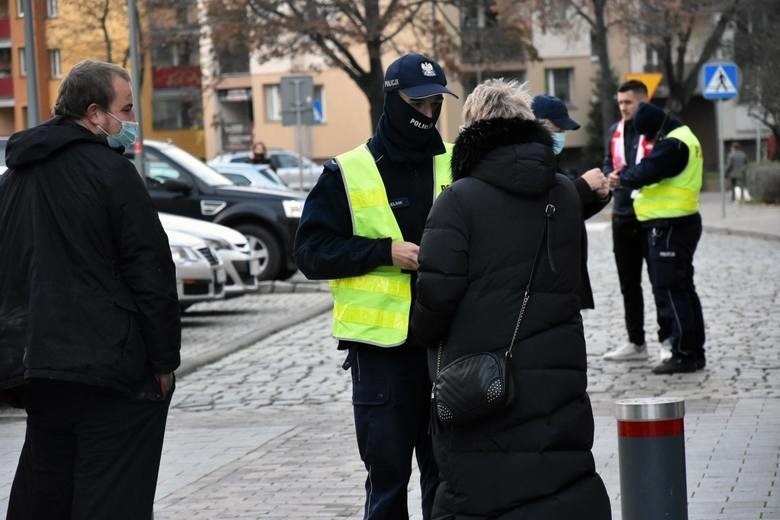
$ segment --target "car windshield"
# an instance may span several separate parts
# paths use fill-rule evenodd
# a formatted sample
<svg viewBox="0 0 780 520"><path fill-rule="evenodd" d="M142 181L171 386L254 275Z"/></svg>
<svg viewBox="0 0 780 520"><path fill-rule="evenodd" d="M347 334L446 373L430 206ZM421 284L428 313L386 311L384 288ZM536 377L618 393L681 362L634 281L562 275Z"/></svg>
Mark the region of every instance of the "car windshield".
<svg viewBox="0 0 780 520"><path fill-rule="evenodd" d="M222 186L234 184L231 181L195 157L184 150L175 146L169 146L160 150L164 153L171 159L197 177L203 182L211 186Z"/></svg>

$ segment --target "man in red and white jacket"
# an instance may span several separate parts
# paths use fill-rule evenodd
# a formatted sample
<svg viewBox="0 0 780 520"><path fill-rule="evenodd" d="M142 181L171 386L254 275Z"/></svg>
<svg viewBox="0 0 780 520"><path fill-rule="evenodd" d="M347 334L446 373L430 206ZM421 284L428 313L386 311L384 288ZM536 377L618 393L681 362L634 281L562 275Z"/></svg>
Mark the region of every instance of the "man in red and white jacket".
<svg viewBox="0 0 780 520"><path fill-rule="evenodd" d="M614 186L612 222L613 250L624 304L625 322L628 335L628 342L605 354L604 359L617 361L646 359L648 354L645 340L643 295L641 285L643 264L646 258L647 250L641 226L636 217L633 207L633 189L620 186ZM604 173L619 172L638 163L652 151L653 143L635 131L633 119L639 103L648 101L648 90L642 82L635 80L629 80L618 87L617 100L622 118L610 128L608 140L605 147L605 156L602 169ZM662 359L665 352L662 348Z"/></svg>

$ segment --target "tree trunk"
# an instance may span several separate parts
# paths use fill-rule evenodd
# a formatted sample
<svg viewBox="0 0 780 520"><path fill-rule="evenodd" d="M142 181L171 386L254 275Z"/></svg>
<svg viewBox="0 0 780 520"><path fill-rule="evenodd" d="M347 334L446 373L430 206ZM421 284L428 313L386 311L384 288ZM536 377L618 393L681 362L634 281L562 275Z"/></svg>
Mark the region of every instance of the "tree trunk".
<svg viewBox="0 0 780 520"><path fill-rule="evenodd" d="M371 127L373 131L376 127L383 110L384 98L384 92L383 88L384 80L384 72L381 57L381 41L377 38L368 41L367 44L369 59L369 69L364 83L361 87L369 102L370 108Z"/></svg>
<svg viewBox="0 0 780 520"><path fill-rule="evenodd" d="M599 88L600 108L602 120L602 130L603 138L606 139L610 127L618 117L615 100L616 85L614 84L612 71L608 51L608 45L607 28L605 18L605 0L593 0L594 21L592 41L599 61Z"/></svg>

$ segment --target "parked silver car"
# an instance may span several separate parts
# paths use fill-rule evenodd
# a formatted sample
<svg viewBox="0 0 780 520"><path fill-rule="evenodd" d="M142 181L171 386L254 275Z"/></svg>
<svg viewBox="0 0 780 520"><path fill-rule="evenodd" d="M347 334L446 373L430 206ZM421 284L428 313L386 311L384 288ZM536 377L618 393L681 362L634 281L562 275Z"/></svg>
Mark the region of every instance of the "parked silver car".
<svg viewBox="0 0 780 520"><path fill-rule="evenodd" d="M165 230L168 237L172 257L176 267L177 292L182 310L195 303L205 301L224 298L225 291L224 286L226 279L224 265L217 255L215 251L202 240L186 233L170 230Z"/></svg>
<svg viewBox="0 0 780 520"><path fill-rule="evenodd" d="M273 148L267 152L270 166L288 187L298 190L308 191L315 185L322 171L322 166L305 157L300 158L303 176L301 180L301 168L299 168L299 155L291 151ZM245 151L221 154L209 162L215 164L222 163L250 163L249 150Z"/></svg>
<svg viewBox="0 0 780 520"><path fill-rule="evenodd" d="M290 189L274 171L267 165L262 164L240 163L222 163L208 162L207 164L239 186L254 186L264 188L269 188L279 190L286 190Z"/></svg>
<svg viewBox="0 0 780 520"><path fill-rule="evenodd" d="M202 239L206 245L214 250L217 257L222 261L226 277L224 284L225 297L228 298L256 291L258 287L257 276L260 270L259 254L251 250L247 238L239 232L227 227L209 222L165 213L159 213L160 220L166 231L184 232Z"/></svg>

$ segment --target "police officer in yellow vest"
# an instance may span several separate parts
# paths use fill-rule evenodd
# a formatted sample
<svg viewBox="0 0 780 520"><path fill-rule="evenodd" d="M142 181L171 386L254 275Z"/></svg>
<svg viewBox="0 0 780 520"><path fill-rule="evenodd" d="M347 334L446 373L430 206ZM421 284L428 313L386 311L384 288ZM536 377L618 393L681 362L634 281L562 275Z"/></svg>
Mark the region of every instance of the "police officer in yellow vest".
<svg viewBox="0 0 780 520"><path fill-rule="evenodd" d="M386 71L384 83L385 98L383 112L372 139L326 162L321 176L307 198L296 237L295 256L299 269L310 279L329 279L334 300L333 334L339 341L339 348L349 351L343 367L351 370L353 408L359 452L367 470L364 519L408 519L407 493L414 451L421 474L423 518L428 520L438 480L428 432L430 381L427 371L426 350L408 335L409 314L413 302L419 244L427 216L436 196L451 182L450 167L451 145L443 142L435 126L441 110L444 94L450 94L443 69L434 61L419 54L406 54L391 64Z"/></svg>
<svg viewBox="0 0 780 520"><path fill-rule="evenodd" d="M705 340L704 324L701 306L694 284L693 257L702 232L702 224L699 212L699 198L702 182L703 163L701 145L691 129L652 104L640 103L634 119L636 130L647 138L653 138L655 142L652 152L638 164L625 170L620 174L610 174L610 181L631 188L638 188L633 204L636 215L643 227L648 247L648 269L655 299L659 329L659 341L671 348L672 356L653 368L654 374L667 374L700 370L706 365L704 346Z"/></svg>

